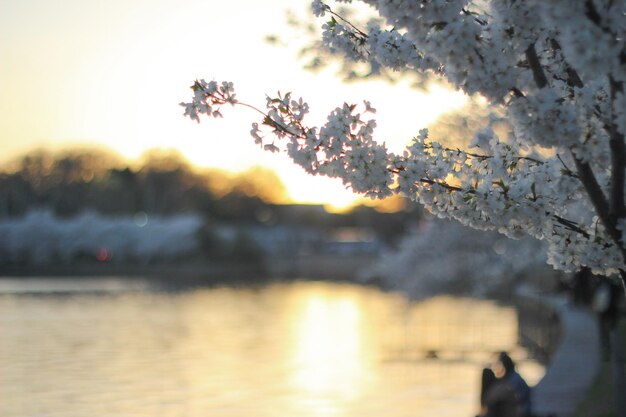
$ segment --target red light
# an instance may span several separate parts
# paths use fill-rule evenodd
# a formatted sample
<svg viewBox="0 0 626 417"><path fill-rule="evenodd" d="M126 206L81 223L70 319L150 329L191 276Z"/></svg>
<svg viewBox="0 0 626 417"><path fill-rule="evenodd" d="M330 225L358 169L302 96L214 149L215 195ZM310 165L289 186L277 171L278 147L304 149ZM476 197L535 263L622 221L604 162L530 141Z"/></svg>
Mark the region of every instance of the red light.
<svg viewBox="0 0 626 417"><path fill-rule="evenodd" d="M110 250L106 248L101 248L98 252L96 256L96 259L101 262L107 262L111 260L112 256L112 254Z"/></svg>

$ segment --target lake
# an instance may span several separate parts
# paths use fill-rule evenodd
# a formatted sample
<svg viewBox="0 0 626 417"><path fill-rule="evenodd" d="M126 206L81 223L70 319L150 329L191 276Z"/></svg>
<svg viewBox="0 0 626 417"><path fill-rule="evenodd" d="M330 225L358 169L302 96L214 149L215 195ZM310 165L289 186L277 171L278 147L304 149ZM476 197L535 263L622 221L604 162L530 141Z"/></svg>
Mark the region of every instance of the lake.
<svg viewBox="0 0 626 417"><path fill-rule="evenodd" d="M519 368L530 383L536 383L545 371L518 343L519 331L516 310L491 301L443 296L412 304L401 295L358 285L323 282L292 282L243 287L192 288L173 292L152 289L149 283L114 280L90 280L77 286L73 280L0 280L0 414L4 417L84 417L125 416L176 417L328 417L473 416L477 410L480 369L492 359L494 351L508 350L519 360Z"/></svg>

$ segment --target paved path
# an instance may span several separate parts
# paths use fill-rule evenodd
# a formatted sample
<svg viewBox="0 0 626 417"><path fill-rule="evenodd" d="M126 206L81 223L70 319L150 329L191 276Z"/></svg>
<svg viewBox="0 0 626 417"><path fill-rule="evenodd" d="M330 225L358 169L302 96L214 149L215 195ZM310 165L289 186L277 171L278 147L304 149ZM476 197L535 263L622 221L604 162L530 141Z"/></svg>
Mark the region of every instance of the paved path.
<svg viewBox="0 0 626 417"><path fill-rule="evenodd" d="M533 412L540 416L553 415L560 417L570 416L575 410L579 402L583 400L598 370L600 353L599 334L599 329L597 321L593 314L580 308L568 304L566 300L560 297L548 297L540 296L541 301L553 307L559 315L563 331L561 343L549 364L544 377L533 389ZM521 295L537 297L524 291Z"/></svg>

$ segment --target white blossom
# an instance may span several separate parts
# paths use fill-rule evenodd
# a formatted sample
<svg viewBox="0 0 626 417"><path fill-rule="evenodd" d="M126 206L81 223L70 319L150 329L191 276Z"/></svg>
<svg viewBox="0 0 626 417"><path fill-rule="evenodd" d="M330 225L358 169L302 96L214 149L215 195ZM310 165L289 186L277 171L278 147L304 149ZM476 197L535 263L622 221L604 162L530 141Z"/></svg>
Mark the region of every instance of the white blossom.
<svg viewBox="0 0 626 417"><path fill-rule="evenodd" d="M318 17L323 17L328 9L328 6L325 4L320 0L314 0L311 5L312 9L314 15Z"/></svg>
<svg viewBox="0 0 626 417"><path fill-rule="evenodd" d="M586 266L598 273L610 274L626 270L622 219L626 217L623 172L625 168L626 101L624 87L626 80L626 7L623 1L610 2L557 0L550 1L454 0L362 0L380 14L363 30L337 15L325 2L313 1L313 13L328 18L322 25L324 45L343 54L346 60L369 62L394 70L434 72L468 95L479 95L489 102L495 114L472 139L468 149L451 149L422 129L402 153L390 153L382 141L375 141L375 121L367 118L374 112L369 100L360 105L344 104L330 112L324 125L317 127L307 125L308 104L287 94L267 99L263 125L254 125L251 134L260 145L267 134L278 138L265 148L271 151L283 150L309 173L341 178L346 186L371 197L382 198L396 193L411 197L439 217L450 218L477 229L496 231L514 239L526 235L546 242L549 264L567 272ZM232 84L200 81L194 83L192 103L183 103L185 115L198 122L200 115L219 117L221 105L238 105ZM494 126L503 120L511 127L503 138Z"/></svg>

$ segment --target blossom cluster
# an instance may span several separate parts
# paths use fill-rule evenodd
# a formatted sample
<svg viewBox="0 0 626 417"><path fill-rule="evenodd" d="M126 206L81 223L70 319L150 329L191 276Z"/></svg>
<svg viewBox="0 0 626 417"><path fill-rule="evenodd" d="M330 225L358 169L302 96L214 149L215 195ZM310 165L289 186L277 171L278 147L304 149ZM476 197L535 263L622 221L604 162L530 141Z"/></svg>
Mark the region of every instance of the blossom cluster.
<svg viewBox="0 0 626 417"><path fill-rule="evenodd" d="M205 114L214 117L222 117L220 110L221 106L226 103L235 104L237 101L235 97L233 83L224 81L220 85L215 81L206 82L204 79L195 81L191 88L194 92L193 102L188 104L182 103L180 104L185 107L184 115L200 123L199 114Z"/></svg>
<svg viewBox="0 0 626 417"><path fill-rule="evenodd" d="M380 65L393 69L436 72L469 95L480 95L501 111L511 130L501 138L494 128L495 116L471 139L471 149L452 149L429 137L424 129L401 154L394 154L374 139L375 120L365 118L373 112L368 102L362 106L345 104L333 110L321 128L306 125L307 104L301 99L295 100L288 94L267 100L263 123L253 125L252 134L256 141L270 151L284 150L308 172L341 178L354 191L378 198L400 193L416 200L440 217L452 218L477 229L496 230L514 239L528 235L548 243L548 262L558 269L572 271L585 266L597 273L610 274L625 270L626 250L621 235L626 216L624 189L626 110L623 84L626 79L626 4L622 1L489 1L473 2L466 0L362 0L377 10L386 25L370 24L366 33L340 19L325 2L315 0L312 5L317 16L331 15L331 20L323 25L325 45L341 51L348 60L376 60ZM221 104L238 104L231 83L195 82L193 102L184 104L185 114L197 121L200 114L219 117ZM267 136L278 139L266 144Z"/></svg>

